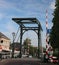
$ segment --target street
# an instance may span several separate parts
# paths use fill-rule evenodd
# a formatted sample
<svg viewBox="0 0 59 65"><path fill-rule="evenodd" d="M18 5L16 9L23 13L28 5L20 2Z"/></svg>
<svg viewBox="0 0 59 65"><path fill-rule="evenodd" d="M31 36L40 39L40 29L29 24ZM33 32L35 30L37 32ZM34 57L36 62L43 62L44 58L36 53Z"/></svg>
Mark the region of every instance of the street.
<svg viewBox="0 0 59 65"><path fill-rule="evenodd" d="M0 61L0 65L56 65L58 64L50 63L41 63L39 59L27 58L23 58L19 59L21 58L17 58L15 59L5 59Z"/></svg>

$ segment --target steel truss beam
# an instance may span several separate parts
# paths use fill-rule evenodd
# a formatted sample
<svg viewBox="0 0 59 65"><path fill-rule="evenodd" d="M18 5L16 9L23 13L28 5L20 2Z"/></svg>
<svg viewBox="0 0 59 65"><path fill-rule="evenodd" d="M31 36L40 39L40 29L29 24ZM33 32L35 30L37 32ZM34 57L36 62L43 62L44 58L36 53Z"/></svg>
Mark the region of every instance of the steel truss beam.
<svg viewBox="0 0 59 65"><path fill-rule="evenodd" d="M38 30L38 27L22 27L23 30Z"/></svg>

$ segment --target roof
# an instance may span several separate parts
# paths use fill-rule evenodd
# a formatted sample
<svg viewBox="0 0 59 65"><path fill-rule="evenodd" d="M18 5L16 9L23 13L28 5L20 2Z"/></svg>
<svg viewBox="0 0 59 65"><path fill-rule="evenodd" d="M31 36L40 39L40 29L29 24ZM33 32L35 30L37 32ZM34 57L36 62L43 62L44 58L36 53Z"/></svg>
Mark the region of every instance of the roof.
<svg viewBox="0 0 59 65"><path fill-rule="evenodd" d="M9 38L2 33L0 31L0 38L6 38L4 39L11 40Z"/></svg>

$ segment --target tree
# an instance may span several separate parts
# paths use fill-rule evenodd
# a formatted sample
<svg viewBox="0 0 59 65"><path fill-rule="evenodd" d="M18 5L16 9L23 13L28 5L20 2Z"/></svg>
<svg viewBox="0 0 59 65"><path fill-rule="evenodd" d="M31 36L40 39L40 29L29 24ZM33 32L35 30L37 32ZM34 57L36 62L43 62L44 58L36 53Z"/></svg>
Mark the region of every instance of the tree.
<svg viewBox="0 0 59 65"><path fill-rule="evenodd" d="M33 57L37 57L37 50L38 52L37 47L33 47L31 44L31 40L28 38L26 38L23 43L24 48L24 52L26 55L26 52L30 54L28 55L32 55Z"/></svg>
<svg viewBox="0 0 59 65"><path fill-rule="evenodd" d="M58 52L59 50L59 0L56 0L55 5L56 8L55 9L53 14L55 15L53 15L54 17L52 21L53 25L52 30L50 36L50 42L52 46L54 49L57 48L58 48Z"/></svg>
<svg viewBox="0 0 59 65"><path fill-rule="evenodd" d="M27 51L28 53L29 51L29 47L31 44L31 40L27 38L26 37L26 41L25 39L23 43L24 47L24 53ZM25 50L26 50L26 51L25 51Z"/></svg>
<svg viewBox="0 0 59 65"><path fill-rule="evenodd" d="M33 47L32 44L29 48L29 54L33 56L33 57L37 57L37 50L38 52L37 47Z"/></svg>
<svg viewBox="0 0 59 65"><path fill-rule="evenodd" d="M29 54L33 56L34 52L34 47L31 45L29 48Z"/></svg>
<svg viewBox="0 0 59 65"><path fill-rule="evenodd" d="M59 49L59 0L56 0L55 7L56 7L54 11L54 17L52 21L53 25L52 30L50 36L50 41L53 48L57 48L58 47Z"/></svg>

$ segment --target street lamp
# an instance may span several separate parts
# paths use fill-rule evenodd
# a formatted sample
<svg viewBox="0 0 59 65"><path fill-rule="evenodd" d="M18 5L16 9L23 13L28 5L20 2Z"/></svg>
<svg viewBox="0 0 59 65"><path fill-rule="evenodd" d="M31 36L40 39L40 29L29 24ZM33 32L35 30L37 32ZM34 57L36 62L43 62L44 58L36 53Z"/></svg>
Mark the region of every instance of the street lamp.
<svg viewBox="0 0 59 65"><path fill-rule="evenodd" d="M14 58L14 43L15 37L15 33L13 31L12 35L13 37L12 48L12 58Z"/></svg>

